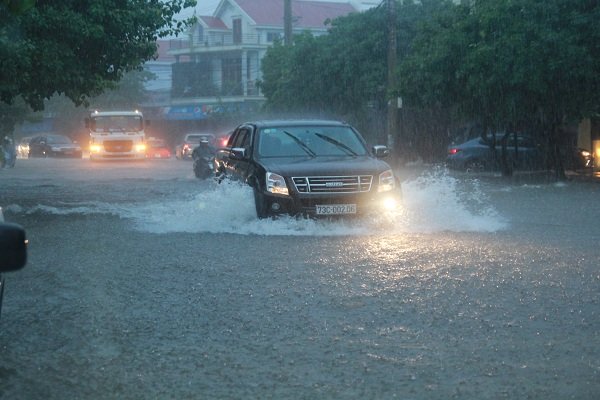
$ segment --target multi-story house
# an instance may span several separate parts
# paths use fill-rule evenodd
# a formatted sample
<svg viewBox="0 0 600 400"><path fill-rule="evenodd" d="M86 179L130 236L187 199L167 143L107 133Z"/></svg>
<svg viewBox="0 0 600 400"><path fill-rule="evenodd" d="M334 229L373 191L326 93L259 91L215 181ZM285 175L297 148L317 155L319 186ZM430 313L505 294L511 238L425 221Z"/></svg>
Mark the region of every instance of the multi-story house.
<svg viewBox="0 0 600 400"><path fill-rule="evenodd" d="M283 40L284 30L284 0L221 0L212 16L199 16L197 24L191 29L186 37L180 40L172 40L168 54L176 59L172 66L172 81L170 105L167 115L167 119L204 119L212 113L230 110L256 110L265 99L256 84L261 78L261 61L269 47L277 40ZM292 34L308 31L315 35L327 34L327 21L364 9L365 2L358 2L358 7L349 2L292 0Z"/></svg>

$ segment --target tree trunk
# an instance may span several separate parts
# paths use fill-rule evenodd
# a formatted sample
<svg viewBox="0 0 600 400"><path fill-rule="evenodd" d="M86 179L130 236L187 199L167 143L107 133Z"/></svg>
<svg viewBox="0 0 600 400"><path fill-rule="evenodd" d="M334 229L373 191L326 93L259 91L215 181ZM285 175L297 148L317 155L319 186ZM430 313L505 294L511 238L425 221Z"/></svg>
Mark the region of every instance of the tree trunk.
<svg viewBox="0 0 600 400"><path fill-rule="evenodd" d="M565 171L560 152L559 137L558 139L559 130L557 124L553 124L551 128L550 141L550 154L552 162L552 167L554 172L554 176L557 181L562 181L566 180L566 176Z"/></svg>
<svg viewBox="0 0 600 400"><path fill-rule="evenodd" d="M508 157L508 152L507 145L510 134L506 131L501 139L501 170L502 176L507 177L513 177L513 166Z"/></svg>

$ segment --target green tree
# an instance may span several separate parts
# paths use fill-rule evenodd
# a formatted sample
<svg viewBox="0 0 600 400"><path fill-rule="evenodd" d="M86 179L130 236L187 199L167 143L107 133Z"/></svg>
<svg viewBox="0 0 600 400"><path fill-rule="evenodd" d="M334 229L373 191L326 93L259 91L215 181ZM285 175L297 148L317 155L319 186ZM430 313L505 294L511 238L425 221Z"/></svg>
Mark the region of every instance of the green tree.
<svg viewBox="0 0 600 400"><path fill-rule="evenodd" d="M410 101L423 106L441 105L456 110L458 114L471 119L479 119L486 128L508 132L523 128L533 132L545 143L549 164L560 180L565 177L560 155L561 126L599 112L600 60L600 29L595 22L600 15L600 3L586 0L550 0L543 2L532 0L472 0L455 7L422 26L415 41L414 50L401 66L399 72L403 77L399 90ZM503 173L508 174L512 172L503 150ZM501 140L504 145L510 136L504 135Z"/></svg>
<svg viewBox="0 0 600 400"><path fill-rule="evenodd" d="M368 123L378 131L382 128L381 120L385 121L385 111L388 100L397 96L398 90L387 86L387 7L381 6L359 13L355 13L331 21L328 35L314 37L307 33L295 36L293 47L278 43L268 50L262 62L263 79L259 86L267 99L266 108L273 111L293 113L310 113L322 116L337 116L357 123L361 126ZM414 1L407 0L397 3L397 55L401 61L410 51L418 26L452 4L449 0L430 0Z"/></svg>
<svg viewBox="0 0 600 400"><path fill-rule="evenodd" d="M0 100L9 104L20 95L35 111L43 108L44 100L56 94L64 94L76 104L85 104L89 98L98 95L118 82L126 72L141 69L143 63L156 55L156 38L180 33L192 20L176 21L176 14L184 8L195 4L195 0L107 0L99 1L51 0L38 0L33 7L21 6L29 1L5 0L0 5Z"/></svg>
<svg viewBox="0 0 600 400"><path fill-rule="evenodd" d="M267 51L262 63L263 79L260 86L267 99L266 107L271 110L294 112L317 112L321 114L333 113L343 115L358 111L370 101L380 99L385 93L384 87L386 74L385 13L383 8L375 8L362 13L358 13L338 18L330 22L331 27L327 35L314 37L308 32L294 37L294 46L285 46L281 43L277 43Z"/></svg>

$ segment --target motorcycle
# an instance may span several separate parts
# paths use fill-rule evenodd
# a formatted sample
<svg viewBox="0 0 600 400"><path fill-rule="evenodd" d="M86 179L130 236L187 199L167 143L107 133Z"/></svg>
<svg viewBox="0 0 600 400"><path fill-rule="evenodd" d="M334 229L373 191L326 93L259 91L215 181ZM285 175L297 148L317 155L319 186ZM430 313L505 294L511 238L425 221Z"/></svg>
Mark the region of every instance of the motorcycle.
<svg viewBox="0 0 600 400"><path fill-rule="evenodd" d="M206 179L214 175L214 163L215 151L210 146L201 144L200 146L196 147L192 153L193 165L193 170L196 177L200 179Z"/></svg>

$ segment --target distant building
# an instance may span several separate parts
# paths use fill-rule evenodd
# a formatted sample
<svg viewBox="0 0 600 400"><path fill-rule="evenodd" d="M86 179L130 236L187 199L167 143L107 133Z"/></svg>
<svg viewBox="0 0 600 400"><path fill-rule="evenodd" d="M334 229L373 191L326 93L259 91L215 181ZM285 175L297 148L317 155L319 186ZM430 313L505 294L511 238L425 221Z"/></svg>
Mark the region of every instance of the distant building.
<svg viewBox="0 0 600 400"><path fill-rule="evenodd" d="M175 61L175 57L169 54L170 41L161 39L157 41L158 51L157 49L156 59L148 61L143 65L145 70L154 74L154 78L145 83L145 87L151 97L151 101L153 104L166 106L170 104L170 96L172 84L172 65Z"/></svg>
<svg viewBox="0 0 600 400"><path fill-rule="evenodd" d="M221 0L212 16L197 16L198 23L190 29L186 38L170 40L166 61L172 69L169 106L165 111L165 119L176 120L201 120L216 112L241 111L257 109L265 99L256 84L261 78L261 60L275 40L283 39L284 29L284 0ZM292 0L293 34L309 31L314 35L326 34L328 29L326 21L366 9L380 3L380 1L351 1L345 2ZM160 57L153 65L161 74L157 85L162 86L167 75L166 64L162 65Z"/></svg>

